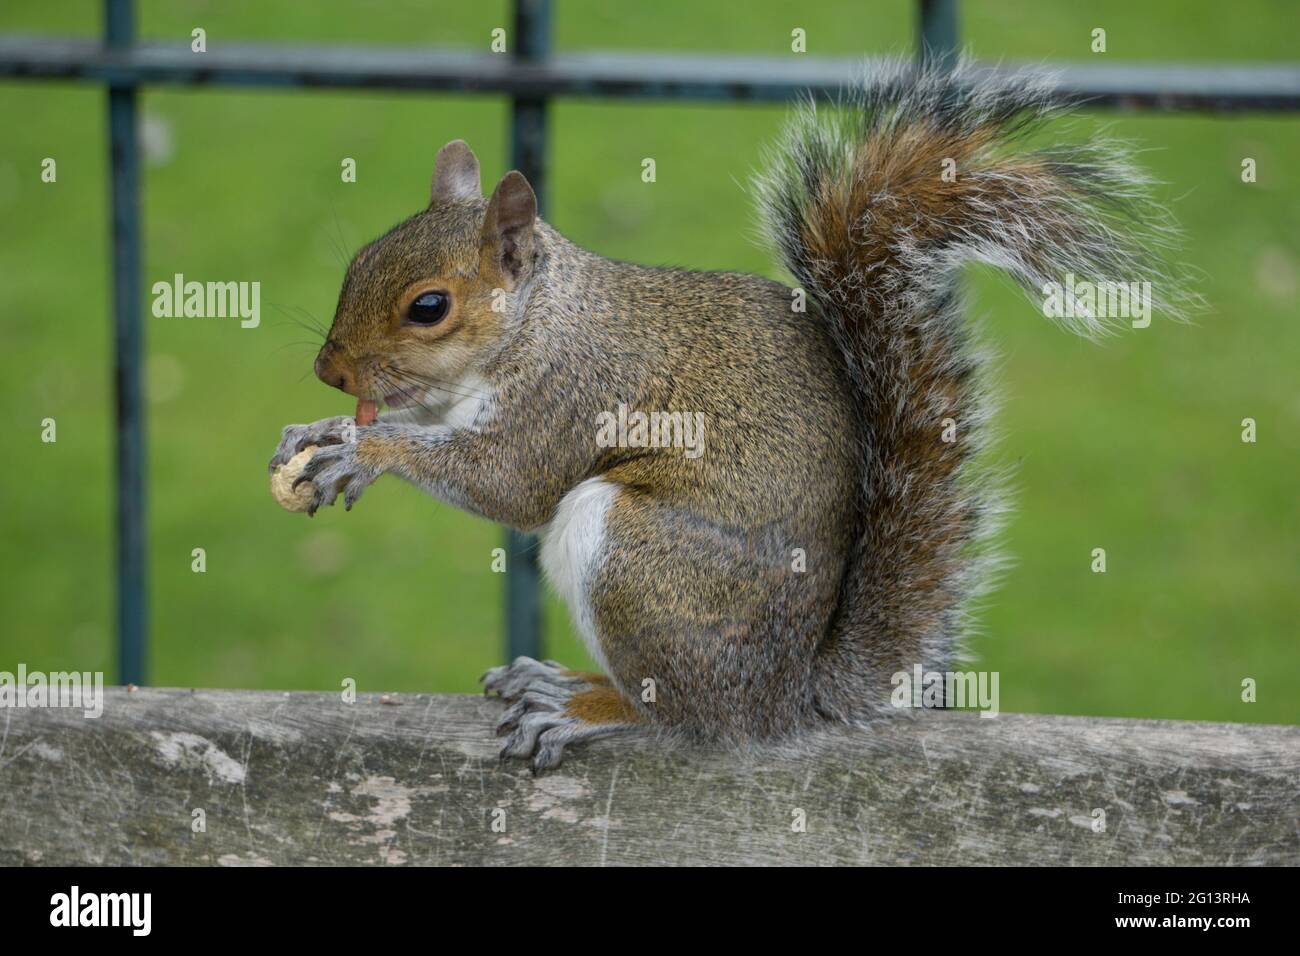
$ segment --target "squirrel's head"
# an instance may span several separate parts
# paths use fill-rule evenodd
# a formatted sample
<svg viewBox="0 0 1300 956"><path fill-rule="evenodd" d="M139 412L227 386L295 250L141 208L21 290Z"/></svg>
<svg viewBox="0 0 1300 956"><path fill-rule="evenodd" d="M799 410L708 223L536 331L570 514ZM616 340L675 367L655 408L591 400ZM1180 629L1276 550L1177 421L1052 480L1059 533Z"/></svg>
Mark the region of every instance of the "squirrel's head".
<svg viewBox="0 0 1300 956"><path fill-rule="evenodd" d="M438 152L428 207L361 249L349 265L329 334L315 361L315 372L323 382L353 395L397 406L423 404L431 409L457 397L456 385L500 338L511 294L527 281L535 267L537 199L525 177L515 170L506 174L486 201L481 194L479 163L465 142L456 139Z"/></svg>

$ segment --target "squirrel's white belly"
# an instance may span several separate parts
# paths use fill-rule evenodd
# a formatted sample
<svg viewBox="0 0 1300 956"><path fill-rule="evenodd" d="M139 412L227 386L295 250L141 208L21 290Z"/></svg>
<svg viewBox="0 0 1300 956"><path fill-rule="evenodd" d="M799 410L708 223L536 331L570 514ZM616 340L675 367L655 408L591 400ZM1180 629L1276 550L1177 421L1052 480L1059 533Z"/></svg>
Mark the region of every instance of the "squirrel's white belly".
<svg viewBox="0 0 1300 956"><path fill-rule="evenodd" d="M548 578L569 607L590 655L605 673L609 671L596 629L590 598L591 582L603 559L606 535L606 516L620 489L619 485L601 478L592 478L579 483L563 497L551 522L538 531L542 539L541 564Z"/></svg>

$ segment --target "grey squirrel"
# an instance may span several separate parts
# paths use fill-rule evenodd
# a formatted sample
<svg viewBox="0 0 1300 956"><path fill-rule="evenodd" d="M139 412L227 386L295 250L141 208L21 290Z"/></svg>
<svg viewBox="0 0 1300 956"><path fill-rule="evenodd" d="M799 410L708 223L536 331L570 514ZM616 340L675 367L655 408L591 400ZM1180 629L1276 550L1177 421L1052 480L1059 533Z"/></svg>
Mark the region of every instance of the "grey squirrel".
<svg viewBox="0 0 1300 956"><path fill-rule="evenodd" d="M320 445L299 479L315 486L310 512L343 496L348 509L379 475L396 474L450 505L541 536L541 561L603 673L587 675L524 657L485 674L486 689L510 702L499 726L506 756L531 758L535 771L555 766L571 742L637 732L733 745L784 737L827 722L859 722L890 712L891 675L915 667L944 672L960 648L971 599L986 587L995 558L989 541L1002 505L997 483L972 470L988 415L979 357L963 319L955 282L960 265L976 260L1000 266L1032 294L1069 273L1093 280L1155 280L1156 306L1176 313L1181 294L1151 253L1174 233L1121 148L1100 142L1030 150L1021 138L1056 113L1043 82L897 64L872 76L837 106L799 108L755 183L763 226L796 288L751 275L648 267L610 260L576 246L538 218L535 195L525 177L512 171L483 199L477 158L461 140L438 152L429 206L360 250L347 271L334 320L314 367L324 383L389 409L370 425L342 417L285 428L272 469L309 444ZM704 453L597 441L598 422L620 408L699 416ZM1084 334L1100 334L1105 323L1082 312L1071 323Z"/></svg>

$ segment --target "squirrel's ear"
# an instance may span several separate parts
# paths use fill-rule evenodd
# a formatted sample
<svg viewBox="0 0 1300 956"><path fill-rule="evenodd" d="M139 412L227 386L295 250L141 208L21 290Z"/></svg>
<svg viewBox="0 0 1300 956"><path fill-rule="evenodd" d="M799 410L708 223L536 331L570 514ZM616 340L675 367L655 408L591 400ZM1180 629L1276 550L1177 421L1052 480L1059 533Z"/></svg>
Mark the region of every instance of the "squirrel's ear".
<svg viewBox="0 0 1300 956"><path fill-rule="evenodd" d="M437 153L435 169L431 184L431 202L453 202L480 199L481 195L479 162L473 152L463 140L452 140Z"/></svg>
<svg viewBox="0 0 1300 956"><path fill-rule="evenodd" d="M535 243L534 229L537 213L537 200L532 188L523 174L517 171L510 171L500 181L492 194L482 227L483 253L510 283L512 287L524 279L532 261Z"/></svg>

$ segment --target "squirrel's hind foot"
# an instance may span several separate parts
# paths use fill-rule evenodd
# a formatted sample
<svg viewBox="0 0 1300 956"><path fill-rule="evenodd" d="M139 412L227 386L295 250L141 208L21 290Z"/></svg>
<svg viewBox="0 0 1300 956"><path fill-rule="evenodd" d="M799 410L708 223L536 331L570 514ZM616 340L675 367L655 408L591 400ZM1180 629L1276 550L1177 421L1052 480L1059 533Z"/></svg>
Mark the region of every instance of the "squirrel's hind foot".
<svg viewBox="0 0 1300 956"><path fill-rule="evenodd" d="M496 694L511 703L496 726L497 735L507 735L500 758L531 759L533 772L537 773L556 767L563 758L563 749L570 744L640 729L640 718L618 690L604 676L570 671L551 661L541 662L521 656L511 664L489 670L482 678L486 694Z"/></svg>
<svg viewBox="0 0 1300 956"><path fill-rule="evenodd" d="M588 674L568 670L554 661L539 661L521 655L510 664L491 668L480 678L486 696L498 696L508 701L515 701L528 691L552 694L568 694L596 683L606 683L608 679L602 675Z"/></svg>

